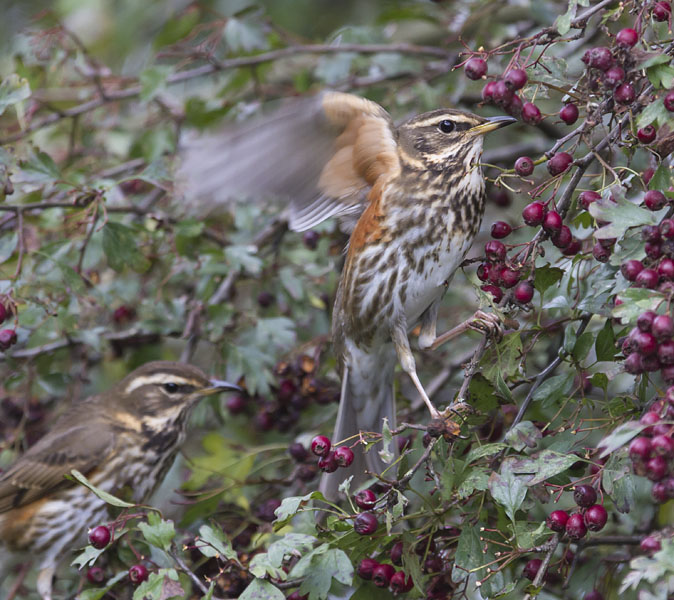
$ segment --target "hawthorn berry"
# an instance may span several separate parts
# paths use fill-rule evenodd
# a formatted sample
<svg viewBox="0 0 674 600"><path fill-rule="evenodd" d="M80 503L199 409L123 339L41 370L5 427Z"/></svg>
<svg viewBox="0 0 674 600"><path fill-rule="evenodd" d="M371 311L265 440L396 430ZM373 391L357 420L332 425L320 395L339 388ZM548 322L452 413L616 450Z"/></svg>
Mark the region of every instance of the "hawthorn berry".
<svg viewBox="0 0 674 600"><path fill-rule="evenodd" d="M534 103L530 102L525 102L522 107L522 120L526 123L532 125L537 125L542 119L542 115L540 110Z"/></svg>
<svg viewBox="0 0 674 600"><path fill-rule="evenodd" d="M674 320L668 315L655 315L652 321L651 331L656 338L660 341L674 337Z"/></svg>
<svg viewBox="0 0 674 600"><path fill-rule="evenodd" d="M96 549L103 549L110 543L111 539L111 532L108 527L103 525L99 525L90 530L88 534L89 543Z"/></svg>
<svg viewBox="0 0 674 600"><path fill-rule="evenodd" d="M86 575L87 579L91 584L96 585L102 583L105 579L105 572L101 567L93 566L88 569Z"/></svg>
<svg viewBox="0 0 674 600"><path fill-rule="evenodd" d="M660 1L655 3L652 10L652 14L655 21L662 22L666 21L670 18L672 9L670 3L665 1Z"/></svg>
<svg viewBox="0 0 674 600"><path fill-rule="evenodd" d="M542 226L545 231L551 234L557 233L561 230L563 223L562 218L558 212L554 210L549 210L546 214L543 220Z"/></svg>
<svg viewBox="0 0 674 600"><path fill-rule="evenodd" d="M668 474L668 467L667 460L662 456L658 455L651 458L646 462L645 469L646 477L652 481L660 481Z"/></svg>
<svg viewBox="0 0 674 600"><path fill-rule="evenodd" d="M514 168L517 174L524 177L531 175L534 169L534 163L531 158L526 156L522 156L515 161Z"/></svg>
<svg viewBox="0 0 674 600"><path fill-rule="evenodd" d="M590 531L597 532L604 528L608 518L608 514L603 505L595 504L586 509L584 516L585 524Z"/></svg>
<svg viewBox="0 0 674 600"><path fill-rule="evenodd" d="M579 115L579 111L577 105L573 103L567 103L560 111L559 115L561 120L565 122L567 125L571 125L577 121Z"/></svg>
<svg viewBox="0 0 674 600"><path fill-rule="evenodd" d="M631 28L623 28L616 36L616 43L620 46L626 48L630 48L634 46L638 41L639 37L638 32Z"/></svg>
<svg viewBox="0 0 674 600"><path fill-rule="evenodd" d="M373 570L379 566L379 562L371 558L362 559L357 568L357 573L359 577L366 580L372 580Z"/></svg>
<svg viewBox="0 0 674 600"><path fill-rule="evenodd" d="M648 125L644 127L637 130L637 138L641 144L650 144L655 140L657 132L653 125Z"/></svg>
<svg viewBox="0 0 674 600"><path fill-rule="evenodd" d="M656 455L660 455L666 458L670 458L674 457L674 438L661 434L653 437L651 441L652 452Z"/></svg>
<svg viewBox="0 0 674 600"><path fill-rule="evenodd" d="M514 93L510 90L508 88L503 80L498 80L494 85L492 94L494 103L500 106L507 106L511 101Z"/></svg>
<svg viewBox="0 0 674 600"><path fill-rule="evenodd" d="M401 593L405 593L409 591L413 588L413 581L411 576L407 575L402 571L396 571L390 579L390 585L391 591L395 594Z"/></svg>
<svg viewBox="0 0 674 600"><path fill-rule="evenodd" d="M501 271L501 281L503 286L508 289L516 285L520 278L520 272L516 270L508 268L506 268Z"/></svg>
<svg viewBox="0 0 674 600"><path fill-rule="evenodd" d="M541 566L543 561L537 558L533 558L526 563L522 573L524 577L532 581L534 580Z"/></svg>
<svg viewBox="0 0 674 600"><path fill-rule="evenodd" d="M650 411L643 414L639 421L643 425L649 425L641 432L645 435L653 435L653 428L652 426L660 422L660 415L656 412Z"/></svg>
<svg viewBox="0 0 674 600"><path fill-rule="evenodd" d="M368 510L373 509L377 501L377 498L375 494L372 490L368 489L364 489L357 492L354 496L355 505L364 510Z"/></svg>
<svg viewBox="0 0 674 600"><path fill-rule="evenodd" d="M485 292L491 294L494 300L494 302L498 303L502 300L503 296L503 291L499 287L495 285L488 284L487 285L483 285L480 289Z"/></svg>
<svg viewBox="0 0 674 600"><path fill-rule="evenodd" d="M512 227L507 223L503 221L497 221L492 224L491 231L491 236L496 239L501 239L507 237L512 231Z"/></svg>
<svg viewBox="0 0 674 600"><path fill-rule="evenodd" d="M554 245L562 250L568 247L572 243L573 237L570 230L568 226L563 225L561 229L558 233L551 235L551 240Z"/></svg>
<svg viewBox="0 0 674 600"><path fill-rule="evenodd" d="M390 551L390 556L391 562L395 565L400 566L402 565L403 543L402 541L397 541L392 547Z"/></svg>
<svg viewBox="0 0 674 600"><path fill-rule="evenodd" d="M532 226L537 226L542 224L547 210L545 205L540 202L536 201L529 204L523 209L522 214L525 224Z"/></svg>
<svg viewBox="0 0 674 600"><path fill-rule="evenodd" d="M148 579L149 573L147 569L143 564L137 564L130 567L128 572L130 580L134 585L138 585Z"/></svg>
<svg viewBox="0 0 674 600"><path fill-rule="evenodd" d="M635 100L636 94L633 86L629 83L623 83L617 87L614 93L614 98L618 103L623 104L629 104Z"/></svg>
<svg viewBox="0 0 674 600"><path fill-rule="evenodd" d="M305 247L311 250L315 250L317 248L320 237L319 233L313 230L305 231L302 237L302 240Z"/></svg>
<svg viewBox="0 0 674 600"><path fill-rule="evenodd" d="M632 460L646 460L650 457L652 449L651 439L645 437L636 437L631 442L629 446L629 455Z"/></svg>
<svg viewBox="0 0 674 600"><path fill-rule="evenodd" d="M654 311L648 310L640 314L637 319L636 323L637 327L640 331L646 332L650 332L655 319L658 315Z"/></svg>
<svg viewBox="0 0 674 600"><path fill-rule="evenodd" d="M664 105L667 110L671 112L674 111L674 89L673 91L669 91L665 96L663 100Z"/></svg>
<svg viewBox="0 0 674 600"><path fill-rule="evenodd" d="M644 537L640 543L640 549L645 553L650 555L661 550L661 543L659 539L652 535Z"/></svg>
<svg viewBox="0 0 674 600"><path fill-rule="evenodd" d="M547 527L553 531L558 532L563 532L567 523L569 516L567 512L563 510L556 510L551 512L546 521Z"/></svg>
<svg viewBox="0 0 674 600"><path fill-rule="evenodd" d="M8 349L17 342L17 335L15 330L9 329L2 329L0 332L0 350L4 351Z"/></svg>
<svg viewBox="0 0 674 600"><path fill-rule="evenodd" d="M373 569L372 576L372 580L374 584L378 587L388 587L392 577L395 573L395 569L392 565L386 564L380 564Z"/></svg>
<svg viewBox="0 0 674 600"><path fill-rule="evenodd" d="M336 460L339 467L346 467L350 466L353 462L354 458L354 454L351 448L345 447L340 447L334 450L334 455Z"/></svg>
<svg viewBox="0 0 674 600"><path fill-rule="evenodd" d="M496 240L492 240L485 244L485 253L488 260L494 262L498 262L504 260L506 255L506 249L505 245L501 242Z"/></svg>
<svg viewBox="0 0 674 600"><path fill-rule="evenodd" d="M476 80L480 79L486 75L488 70L488 66L486 61L483 58L473 57L466 62L464 66L464 71L467 77L472 80Z"/></svg>
<svg viewBox="0 0 674 600"><path fill-rule="evenodd" d="M317 464L319 469L326 473L330 473L335 472L340 465L337 459L335 451L331 451L326 455L320 457Z"/></svg>
<svg viewBox="0 0 674 600"><path fill-rule="evenodd" d="M495 81L489 81L483 88L481 93L481 97L484 102L494 102L494 90L496 83Z"/></svg>
<svg viewBox="0 0 674 600"><path fill-rule="evenodd" d="M654 289L657 285L659 280L658 272L653 269L645 268L639 272L635 278L634 282L637 287L641 287L650 289Z"/></svg>
<svg viewBox="0 0 674 600"><path fill-rule="evenodd" d="M505 75L503 79L505 84L509 89L514 91L522 88L527 82L528 78L525 70L517 68L509 70Z"/></svg>
<svg viewBox="0 0 674 600"><path fill-rule="evenodd" d="M609 249L600 243L602 242L598 242L593 246L592 253L594 258L599 262L605 263L609 261L611 253Z"/></svg>
<svg viewBox="0 0 674 600"><path fill-rule="evenodd" d="M309 453L302 443L296 442L292 442L288 448L288 452L292 458L298 462L303 462L309 457Z"/></svg>
<svg viewBox="0 0 674 600"><path fill-rule="evenodd" d="M554 176L558 175L566 171L571 165L573 158L568 152L558 152L549 159L547 163L547 167L550 174Z"/></svg>
<svg viewBox="0 0 674 600"><path fill-rule="evenodd" d="M597 590L591 590L591 591L585 594L583 598L583 600L604 600L604 596Z"/></svg>
<svg viewBox="0 0 674 600"><path fill-rule="evenodd" d="M610 49L606 47L594 47L587 50L584 54L581 59L589 68L596 68L602 71L608 70L613 65L613 60Z"/></svg>
<svg viewBox="0 0 674 600"><path fill-rule="evenodd" d="M601 199L601 195L594 191L589 190L582 192L579 196L579 200L582 207L587 210L592 203L597 201Z"/></svg>
<svg viewBox="0 0 674 600"><path fill-rule="evenodd" d="M534 288L533 284L529 281L521 281L515 288L514 292L514 296L517 301L522 304L527 304L532 300L534 292Z"/></svg>
<svg viewBox="0 0 674 600"><path fill-rule="evenodd" d="M606 71L604 75L604 83L610 88L614 88L625 81L625 72L623 68L618 66L613 66Z"/></svg>
<svg viewBox="0 0 674 600"><path fill-rule="evenodd" d="M571 540L578 540L582 538L586 535L587 531L586 524L585 526L583 515L579 513L575 513L570 515L565 528L566 533Z"/></svg>
<svg viewBox="0 0 674 600"><path fill-rule="evenodd" d="M357 515L354 521L354 531L360 535L371 535L377 530L378 522L377 516L370 512L364 512Z"/></svg>
<svg viewBox="0 0 674 600"><path fill-rule="evenodd" d="M321 435L316 435L311 441L310 447L313 454L317 456L322 457L327 456L330 451L331 447L331 442L329 438L325 436Z"/></svg>
<svg viewBox="0 0 674 600"><path fill-rule="evenodd" d="M588 507L594 505L597 499L597 492L592 486L585 484L575 486L573 496L574 500L579 507Z"/></svg>

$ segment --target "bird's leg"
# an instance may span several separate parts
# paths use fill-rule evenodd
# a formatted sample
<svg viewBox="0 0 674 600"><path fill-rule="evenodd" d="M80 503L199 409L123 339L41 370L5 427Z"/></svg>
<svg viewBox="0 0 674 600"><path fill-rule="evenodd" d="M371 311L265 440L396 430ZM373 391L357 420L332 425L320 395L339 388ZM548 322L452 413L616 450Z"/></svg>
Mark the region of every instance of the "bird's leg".
<svg viewBox="0 0 674 600"><path fill-rule="evenodd" d="M421 316L421 327L418 339L418 344L420 349L424 350L432 347L437 337L436 332L438 309L443 296L440 296L425 310Z"/></svg>
<svg viewBox="0 0 674 600"><path fill-rule="evenodd" d="M503 336L502 327L502 322L499 316L493 313L488 313L478 310L472 317L448 331L436 337L432 343L427 346L434 350L441 345L457 337L470 329L482 332L487 336L498 340ZM422 333L423 331L423 322L422 324Z"/></svg>
<svg viewBox="0 0 674 600"><path fill-rule="evenodd" d="M432 419L441 418L441 413L435 408L422 385L417 374L415 360L411 350L405 324L400 323L393 326L391 330L391 337L400 363L402 368L409 376L414 384L422 399L428 408Z"/></svg>
<svg viewBox="0 0 674 600"><path fill-rule="evenodd" d="M41 569L37 578L37 590L43 600L52 600L52 581L56 570L54 566L49 566Z"/></svg>

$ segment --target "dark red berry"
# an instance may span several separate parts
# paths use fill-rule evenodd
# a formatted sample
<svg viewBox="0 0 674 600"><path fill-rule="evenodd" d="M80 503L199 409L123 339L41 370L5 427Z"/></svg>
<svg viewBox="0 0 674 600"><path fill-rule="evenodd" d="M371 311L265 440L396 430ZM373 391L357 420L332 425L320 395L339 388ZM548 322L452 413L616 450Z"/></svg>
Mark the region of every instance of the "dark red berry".
<svg viewBox="0 0 674 600"><path fill-rule="evenodd" d="M606 71L604 75L604 82L608 87L613 88L624 82L625 78L625 72L623 68L618 66L613 66Z"/></svg>
<svg viewBox="0 0 674 600"><path fill-rule="evenodd" d="M663 100L664 105L667 111L673 112L674 110L674 89L673 91L669 91L665 96Z"/></svg>
<svg viewBox="0 0 674 600"><path fill-rule="evenodd" d="M88 534L89 543L96 549L103 549L110 543L111 539L111 532L109 528L103 525L100 525L90 530Z"/></svg>
<svg viewBox="0 0 674 600"><path fill-rule="evenodd" d="M581 242L577 238L573 237L568 246L562 249L562 254L566 256L575 256L581 249Z"/></svg>
<svg viewBox="0 0 674 600"><path fill-rule="evenodd" d="M373 569L372 576L372 580L374 584L378 587L388 587L392 577L395 573L395 569L392 565L386 564L380 564Z"/></svg>
<svg viewBox="0 0 674 600"><path fill-rule="evenodd" d="M534 169L534 164L532 159L526 156L523 156L518 158L515 162L514 168L517 174L524 177L531 175Z"/></svg>
<svg viewBox="0 0 674 600"><path fill-rule="evenodd" d="M614 93L614 98L618 103L623 104L628 104L634 101L636 94L633 86L629 83L623 83L617 87Z"/></svg>
<svg viewBox="0 0 674 600"><path fill-rule="evenodd" d="M113 313L112 318L115 323L120 324L128 322L135 318L136 313L134 309L125 305L117 307Z"/></svg>
<svg viewBox="0 0 674 600"><path fill-rule="evenodd" d="M566 523L568 520L569 516L567 512L563 510L556 510L551 512L546 521L547 527L556 532L563 532L565 529Z"/></svg>
<svg viewBox="0 0 674 600"><path fill-rule="evenodd" d="M483 58L473 57L466 62L464 66L464 71L467 77L472 80L476 80L480 79L487 74L488 68L487 63Z"/></svg>
<svg viewBox="0 0 674 600"><path fill-rule="evenodd" d="M644 203L649 210L656 211L662 209L667 203L667 199L663 193L657 190L650 190L645 194L644 199Z"/></svg>
<svg viewBox="0 0 674 600"><path fill-rule="evenodd" d="M643 430L643 435L653 435L653 428L651 426L659 423L661 419L658 413L653 411L650 411L643 414L639 421L642 425L646 425L650 426Z"/></svg>
<svg viewBox="0 0 674 600"><path fill-rule="evenodd" d="M369 558L363 558L359 564L357 569L357 573L359 577L366 580L372 580L373 570L379 566L379 562L373 559Z"/></svg>
<svg viewBox="0 0 674 600"><path fill-rule="evenodd" d="M506 247L502 242L495 240L485 243L485 252L487 259L493 262L498 262L504 260L506 255Z"/></svg>
<svg viewBox="0 0 674 600"><path fill-rule="evenodd" d="M103 569L97 566L93 566L88 569L86 575L87 579L91 584L96 585L102 583L105 579L105 573Z"/></svg>
<svg viewBox="0 0 674 600"><path fill-rule="evenodd" d="M530 102L525 102L522 108L522 119L525 123L533 125L537 125L542 119L542 115L540 110L534 103Z"/></svg>
<svg viewBox="0 0 674 600"><path fill-rule="evenodd" d="M616 36L616 43L620 46L626 48L630 48L634 46L638 42L639 36L635 30L631 28L623 28Z"/></svg>
<svg viewBox="0 0 674 600"><path fill-rule="evenodd" d="M573 103L567 103L560 111L559 115L562 121L564 121L567 125L571 125L577 121L579 115L579 111L577 106Z"/></svg>
<svg viewBox="0 0 674 600"><path fill-rule="evenodd" d="M542 559L535 558L531 559L526 563L522 573L524 577L532 581L535 579L538 572L542 564Z"/></svg>
<svg viewBox="0 0 674 600"><path fill-rule="evenodd" d="M495 204L500 207L506 208L510 206L512 202L510 196L506 190L500 189L492 189L489 195L489 199Z"/></svg>
<svg viewBox="0 0 674 600"><path fill-rule="evenodd" d="M271 498L261 503L256 509L255 513L257 517L263 521L272 523L276 518L275 512L281 505L281 500L277 498Z"/></svg>
<svg viewBox="0 0 674 600"><path fill-rule="evenodd" d="M627 373L631 374L636 375L640 374L644 372L644 366L643 361L641 355L635 352L626 357L624 363L624 367Z"/></svg>
<svg viewBox="0 0 674 600"><path fill-rule="evenodd" d="M317 466L312 464L303 464L298 468L297 473L297 478L301 481L305 482L309 482L313 480L316 476L318 472Z"/></svg>
<svg viewBox="0 0 674 600"><path fill-rule="evenodd" d="M9 329L2 329L0 332L0 350L4 351L8 349L17 342L17 335L15 330Z"/></svg>
<svg viewBox="0 0 674 600"><path fill-rule="evenodd" d="M130 580L133 584L137 585L143 582L148 578L149 574L147 569L144 565L140 564L136 564L131 567L128 572Z"/></svg>
<svg viewBox="0 0 674 600"><path fill-rule="evenodd" d="M605 247L598 241L593 247L592 252L594 258L599 262L605 263L609 261L611 253L611 251Z"/></svg>
<svg viewBox="0 0 674 600"><path fill-rule="evenodd" d="M325 436L321 435L316 435L311 441L310 447L313 454L320 457L327 456L330 451L331 447L331 443L330 439Z"/></svg>
<svg viewBox="0 0 674 600"><path fill-rule="evenodd" d="M393 574L390 580L390 588L394 595L401 593L405 593L409 591L413 588L413 581L411 576L407 575L402 571L398 571Z"/></svg>
<svg viewBox="0 0 674 600"><path fill-rule="evenodd" d="M584 517L586 526L590 531L597 532L604 528L608 518L608 514L603 505L596 504L589 507L585 512Z"/></svg>
<svg viewBox="0 0 674 600"><path fill-rule="evenodd" d="M652 535L643 538L640 544L640 549L645 553L650 555L661 550L661 543L659 539Z"/></svg>
<svg viewBox="0 0 674 600"><path fill-rule="evenodd" d="M562 230L561 229L563 224L562 218L558 212L554 210L551 210L546 213L542 225L544 230L551 234L555 234Z"/></svg>
<svg viewBox="0 0 674 600"><path fill-rule="evenodd" d="M375 507L377 499L376 495L373 491L368 489L358 491L354 496L355 505L364 510L369 510Z"/></svg>
<svg viewBox="0 0 674 600"><path fill-rule="evenodd" d="M507 223L502 221L498 221L492 224L491 231L491 236L496 239L502 239L508 236L512 231L512 227Z"/></svg>
<svg viewBox="0 0 674 600"><path fill-rule="evenodd" d="M656 171L652 168L649 168L645 169L642 175L642 179L643 179L645 185L648 185L653 176L655 172Z"/></svg>
<svg viewBox="0 0 674 600"><path fill-rule="evenodd" d="M498 80L495 84L493 88L493 100L497 105L501 106L505 106L509 105L512 99L513 95L512 91L509 90L506 85L502 80Z"/></svg>
<svg viewBox="0 0 674 600"><path fill-rule="evenodd" d="M669 339L667 340L661 341L658 347L657 355L659 362L663 365L674 365L674 340Z"/></svg>
<svg viewBox="0 0 674 600"><path fill-rule="evenodd" d="M297 390L297 387L294 382L290 379L284 379L279 382L279 387L277 393L277 397L280 401L284 402L289 400L294 395Z"/></svg>
<svg viewBox="0 0 674 600"><path fill-rule="evenodd" d="M244 412L247 404L246 397L239 395L234 395L226 399L225 405L230 414L235 415Z"/></svg>
<svg viewBox="0 0 674 600"><path fill-rule="evenodd" d="M309 598L309 594L301 594L299 590L300 589L293 591L288 597L287 595L287 600L308 600Z"/></svg>
<svg viewBox="0 0 674 600"><path fill-rule="evenodd" d="M597 590L591 590L591 591L587 593L583 596L583 600L604 600L604 596Z"/></svg>
<svg viewBox="0 0 674 600"><path fill-rule="evenodd" d="M10 313L6 306L1 302L0 303L0 323L4 322L6 320ZM114 314L113 317L114 319Z"/></svg>
<svg viewBox="0 0 674 600"><path fill-rule="evenodd" d="M304 232L302 239L305 246L309 249L314 250L317 248L320 237L320 235L317 231L309 230Z"/></svg>
<svg viewBox="0 0 674 600"><path fill-rule="evenodd" d="M639 274L644 268L643 264L637 260L632 259L624 262L621 266L621 272L623 276L629 281L634 282Z"/></svg>
<svg viewBox="0 0 674 600"><path fill-rule="evenodd" d="M490 268L492 266L488 263L481 263L478 267L476 273L479 280L484 282L488 280Z"/></svg>
<svg viewBox="0 0 674 600"><path fill-rule="evenodd" d="M662 237L665 237L667 239L674 239L674 219L668 218L664 218L660 223L659 227Z"/></svg>
<svg viewBox="0 0 674 600"><path fill-rule="evenodd" d="M662 22L666 21L670 18L671 12L671 3L664 1L660 1L655 3L652 10L652 14L655 21Z"/></svg>
<svg viewBox="0 0 674 600"><path fill-rule="evenodd" d="M504 287L508 289L516 285L519 280L521 275L519 271L510 268L506 268L501 271L501 282Z"/></svg>
<svg viewBox="0 0 674 600"><path fill-rule="evenodd" d="M638 330L645 332L650 332L653 323L655 319L658 315L654 311L648 310L639 315L636 322Z"/></svg>
<svg viewBox="0 0 674 600"><path fill-rule="evenodd" d="M320 457L317 464L319 469L327 473L331 473L337 470L338 467L340 466L337 460L336 455L334 451L330 451L327 455Z"/></svg>
<svg viewBox="0 0 674 600"><path fill-rule="evenodd" d="M582 538L587 534L587 529L582 514L578 513L573 513L569 518L566 525L565 530L569 538L574 541Z"/></svg>
<svg viewBox="0 0 674 600"><path fill-rule="evenodd" d="M493 102L494 100L493 96L496 83L495 81L489 81L484 87L481 93L482 100L485 102Z"/></svg>
<svg viewBox="0 0 674 600"><path fill-rule="evenodd" d="M509 89L513 91L521 89L527 82L528 78L525 69L511 69L505 74L504 79L504 83Z"/></svg>
<svg viewBox="0 0 674 600"><path fill-rule="evenodd" d="M438 573L442 571L444 567L444 563L442 558L437 555L430 555L425 561L423 570L427 573Z"/></svg>
<svg viewBox="0 0 674 600"><path fill-rule="evenodd" d="M297 442L293 442L288 446L288 451L291 457L298 462L303 462L309 457L309 453L302 443Z"/></svg>
<svg viewBox="0 0 674 600"><path fill-rule="evenodd" d="M346 467L350 466L353 462L354 458L354 453L350 448L346 447L340 447L334 450L335 457L337 462L340 467Z"/></svg>
<svg viewBox="0 0 674 600"><path fill-rule="evenodd" d="M652 497L657 503L661 504L667 502L670 498L669 490L667 485L664 480L658 482L654 482L652 489Z"/></svg>
<svg viewBox="0 0 674 600"><path fill-rule="evenodd" d="M579 507L588 507L594 505L597 499L597 495L596 491L592 486L585 484L581 485L575 486L573 496L574 500Z"/></svg>
<svg viewBox="0 0 674 600"><path fill-rule="evenodd" d="M504 107L511 116L518 118L521 116L523 105L521 98L517 94L513 94L508 104L504 106Z"/></svg>
<svg viewBox="0 0 674 600"><path fill-rule="evenodd" d="M601 195L594 191L583 191L579 196L579 200L582 207L587 210L592 203L596 201L601 199Z"/></svg>
<svg viewBox="0 0 674 600"><path fill-rule="evenodd" d="M646 472L646 477L652 481L661 481L668 473L668 467L667 460L662 456L654 456L647 461L645 466Z"/></svg>
<svg viewBox="0 0 674 600"><path fill-rule="evenodd" d="M570 230L568 226L563 225L561 229L558 234L551 235L551 240L554 245L562 250L568 247L572 243L573 237Z"/></svg>
<svg viewBox="0 0 674 600"><path fill-rule="evenodd" d="M649 144L655 140L657 132L653 125L647 125L637 131L637 137L639 141L643 144Z"/></svg>
<svg viewBox="0 0 674 600"><path fill-rule="evenodd" d="M629 455L632 460L640 460L645 461L650 458L652 445L650 439L646 437L637 437L632 440L629 446Z"/></svg>
<svg viewBox="0 0 674 600"><path fill-rule="evenodd" d="M522 212L523 219L526 224L530 226L536 226L542 224L547 209L543 203L535 201L525 207Z"/></svg>
<svg viewBox="0 0 674 600"><path fill-rule="evenodd" d="M357 515L354 521L354 530L360 535L371 535L377 530L378 522L376 515L370 512L364 512Z"/></svg>
<svg viewBox="0 0 674 600"><path fill-rule="evenodd" d="M488 284L481 286L481 290L492 295L494 302L498 303L502 300L503 296L503 291L499 287L495 285Z"/></svg>
<svg viewBox="0 0 674 600"><path fill-rule="evenodd" d="M560 152L555 154L548 160L547 167L550 174L555 176L564 172L570 167L573 161L573 157L567 152Z"/></svg>
<svg viewBox="0 0 674 600"><path fill-rule="evenodd" d="M522 281L515 287L514 292L514 296L517 302L523 304L527 304L532 300L534 292L534 288L533 284L529 281Z"/></svg>
<svg viewBox="0 0 674 600"><path fill-rule="evenodd" d="M403 543L402 541L397 541L392 547L390 552L390 556L391 562L395 565L400 566L402 565Z"/></svg>
<svg viewBox="0 0 674 600"><path fill-rule="evenodd" d="M657 435L652 438L651 445L652 443L652 450L655 455L660 455L666 458L670 458L674 457L674 439L666 435Z"/></svg>
<svg viewBox="0 0 674 600"><path fill-rule="evenodd" d="M581 59L589 68L596 68L602 71L608 70L613 65L613 60L610 49L606 47L594 47L587 50Z"/></svg>
<svg viewBox="0 0 674 600"><path fill-rule="evenodd" d="M668 315L657 315L652 319L651 331L656 338L661 341L674 336L674 320Z"/></svg>
<svg viewBox="0 0 674 600"><path fill-rule="evenodd" d="M639 352L644 356L648 356L657 352L657 341L654 336L649 332L637 331L634 336L634 341L635 341Z"/></svg>
<svg viewBox="0 0 674 600"><path fill-rule="evenodd" d="M657 272L652 269L648 268L644 269L638 273L634 281L636 287L641 287L649 289L655 289L658 283L659 279Z"/></svg>
<svg viewBox="0 0 674 600"><path fill-rule="evenodd" d="M659 258L662 254L662 245L658 242L647 242L644 246L644 250L646 254L649 258L655 259Z"/></svg>

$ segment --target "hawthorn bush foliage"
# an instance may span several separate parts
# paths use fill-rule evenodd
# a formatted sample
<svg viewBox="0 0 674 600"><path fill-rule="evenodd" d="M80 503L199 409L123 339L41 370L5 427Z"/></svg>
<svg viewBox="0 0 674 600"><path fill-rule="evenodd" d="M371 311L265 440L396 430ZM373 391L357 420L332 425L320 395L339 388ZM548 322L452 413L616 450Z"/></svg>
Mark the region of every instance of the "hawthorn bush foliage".
<svg viewBox="0 0 674 600"><path fill-rule="evenodd" d="M223 2L194 4L171 13L165 3L122 2L114 15L83 1L60 13L45 12L12 28L0 88L0 243L3 384L0 467L37 440L68 401L108 386L139 364L155 358L188 360L245 384L249 395L204 402L195 413L185 454L148 510L111 497L108 527L112 541L71 550L85 582L64 566L55 589L68 598L83 584L79 598L123 597L131 589L134 598L213 597L266 598L389 597L392 592L425 598L665 598L674 593L674 543L672 539L674 384L674 325L671 320L674 267L671 161L674 69L671 64L671 5L667 2L572 2L519 3L462 2L353 3L340 8L289 3L295 12ZM332 221L303 236L283 233L272 206L239 203L228 218L201 222L185 214L172 195L172 161L184 131L211 131L224 121L252 117L267 101L329 88L361 93L385 106L398 119L448 104L488 115L509 112L523 121L489 142L484 155L492 202L464 273L457 275L442 307L441 324L449 328L480 306L503 316L504 336L496 343L472 333L435 352L420 353L421 375L438 404L460 409L461 432L425 431L427 416L405 377L398 381L400 429L363 438L377 452L399 446L402 456L375 488L338 507L326 504L317 492L318 460L308 449L315 434L330 434L339 387L328 338L330 309L346 239ZM316 507L329 511L318 529L313 518ZM31 574L17 596L30 597Z"/></svg>

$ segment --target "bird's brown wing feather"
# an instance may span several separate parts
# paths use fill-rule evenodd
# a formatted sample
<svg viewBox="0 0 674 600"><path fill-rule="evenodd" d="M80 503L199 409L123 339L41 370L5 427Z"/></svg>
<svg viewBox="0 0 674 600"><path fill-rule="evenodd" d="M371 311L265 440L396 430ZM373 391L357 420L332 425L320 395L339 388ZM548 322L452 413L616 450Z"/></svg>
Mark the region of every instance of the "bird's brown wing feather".
<svg viewBox="0 0 674 600"><path fill-rule="evenodd" d="M227 206L234 198L243 197L264 200L276 198L287 201L286 215L290 228L299 231L307 229L330 217L359 214L363 211L369 190L380 177L394 175L399 171L394 128L389 114L376 103L354 95L335 92L325 92L312 98L296 99L264 117L245 123L229 126L216 135L196 137L184 144L177 173L177 192L187 204L191 212L202 215Z"/></svg>
<svg viewBox="0 0 674 600"><path fill-rule="evenodd" d="M89 424L81 426L61 429L57 428L49 433L23 455L0 476L0 513L22 506L39 499L54 488L64 484L64 476L75 469L85 474L105 458L110 451L114 441L113 433L103 427L93 427Z"/></svg>

